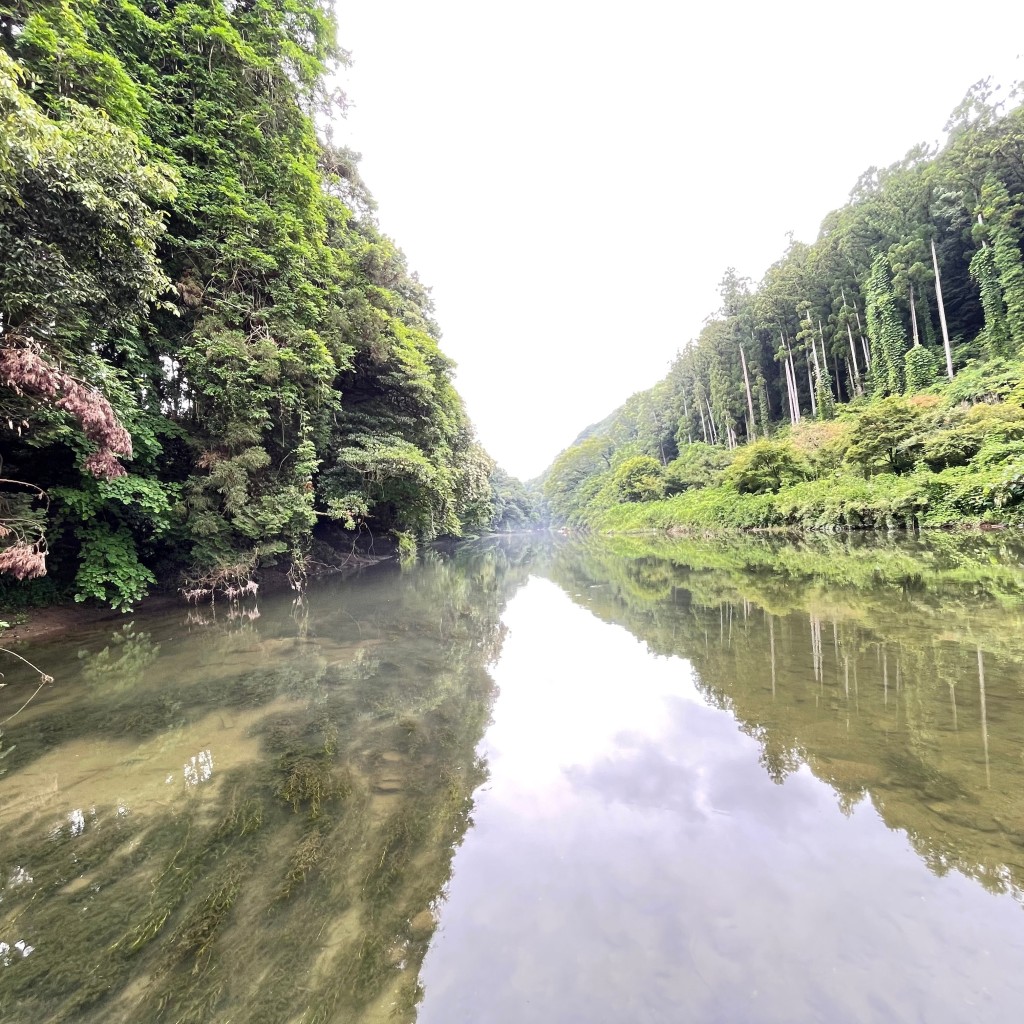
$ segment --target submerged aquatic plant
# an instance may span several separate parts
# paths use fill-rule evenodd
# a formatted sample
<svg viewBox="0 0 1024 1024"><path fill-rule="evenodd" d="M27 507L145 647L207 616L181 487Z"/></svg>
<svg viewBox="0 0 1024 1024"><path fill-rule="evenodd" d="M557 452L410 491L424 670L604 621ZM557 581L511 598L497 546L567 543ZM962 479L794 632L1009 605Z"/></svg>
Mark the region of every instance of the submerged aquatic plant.
<svg viewBox="0 0 1024 1024"><path fill-rule="evenodd" d="M304 806L308 807L310 818L315 819L320 815L323 805L334 798L346 796L351 788L349 777L336 777L326 760L305 756L296 757L287 767L285 780L278 787L278 794L297 812Z"/></svg>
<svg viewBox="0 0 1024 1024"><path fill-rule="evenodd" d="M440 562L411 573L396 574L372 624L377 637L353 643L356 627L311 595L301 625L270 600L251 648L260 665L241 660L235 638L210 631L195 640L186 662L198 679L183 679L184 646L164 642L133 646L140 633L110 646L110 654L72 660L80 676L95 667L90 686L73 688L18 730L18 765L31 764L66 743L125 741L145 752L203 722L199 748L216 747L219 729L235 729L232 716L249 716L248 735L224 732L224 744L242 742L253 750L234 768L226 760L209 786L183 787L124 813L102 802L76 835L65 826L58 836L28 815L5 830L2 859L30 866L34 885L3 892L0 929L32 901L33 934L26 937L42 953L12 964L0 989L0 1019L37 1019L92 1024L119 1019L194 1022L234 1019L260 1024L362 1019L368 1007L387 1005L396 1021L412 1021L417 998L416 974L430 938L422 917L448 881L454 847L466 827L472 792L482 779L474 758L495 691L484 665L492 652L503 602L525 574L458 573ZM454 613L473 600L474 617ZM464 579L488 581L477 594ZM154 622L150 638L164 638L160 623Z"/></svg>

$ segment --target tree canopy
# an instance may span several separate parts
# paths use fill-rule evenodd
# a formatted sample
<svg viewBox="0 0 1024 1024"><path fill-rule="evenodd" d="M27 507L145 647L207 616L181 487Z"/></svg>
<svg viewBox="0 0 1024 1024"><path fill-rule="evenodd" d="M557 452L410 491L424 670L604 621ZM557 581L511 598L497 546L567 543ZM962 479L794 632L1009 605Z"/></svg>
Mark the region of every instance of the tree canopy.
<svg viewBox="0 0 1024 1024"><path fill-rule="evenodd" d="M0 5L0 395L5 438L0 490L0 568L28 578L49 567L54 586L124 606L138 598L159 575L281 561L301 574L314 534L329 527L431 538L486 527L495 513L492 461L476 440L433 321L430 296L392 240L381 234L353 153L316 130L343 110L345 98L331 88L332 73L345 59L327 0L151 0L23 0Z"/></svg>
<svg viewBox="0 0 1024 1024"><path fill-rule="evenodd" d="M950 119L947 139L939 150L918 144L890 168L869 168L856 183L846 204L825 217L814 243L793 240L756 286L729 267L720 282L721 308L677 354L666 377L589 429L547 469L541 480L553 516L573 525L587 522L591 510L625 499L611 484L620 460L646 456L663 465L668 495L718 480L707 450L727 452L714 469L738 462L724 483L750 493L772 492L820 466L801 466L799 446L786 452L765 442L775 434L807 431L808 422L861 416L866 403L894 399L863 418L848 460L865 472L906 472L920 455L924 439L900 433L911 424L886 418L910 398L946 386L950 403L990 400L983 392L957 398L954 378L968 367L1011 365L1015 382L1024 370L1024 171L1024 107L1005 107L987 80L974 85ZM939 432L960 414L948 411L946 423L928 421Z"/></svg>

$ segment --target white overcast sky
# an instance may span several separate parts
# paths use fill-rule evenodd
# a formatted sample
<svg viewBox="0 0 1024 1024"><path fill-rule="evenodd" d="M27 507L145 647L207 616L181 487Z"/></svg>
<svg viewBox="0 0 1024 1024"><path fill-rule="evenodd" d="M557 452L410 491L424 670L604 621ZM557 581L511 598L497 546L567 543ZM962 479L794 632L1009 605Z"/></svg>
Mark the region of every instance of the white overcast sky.
<svg viewBox="0 0 1024 1024"><path fill-rule="evenodd" d="M341 42L354 61L341 78L352 106L334 136L363 154L362 173L379 204L378 220L432 291L445 351L458 362L457 382L482 442L504 468L526 480L536 475L584 428L663 376L672 358L717 307L717 284L729 264L757 281L786 248L786 231L811 242L825 213L843 203L863 169L896 161L918 141L938 141L947 116L973 82L990 74L1005 82L1024 78L1024 3L992 0L976 4L863 0L857 4L814 2L713 3L435 0L337 0Z"/></svg>

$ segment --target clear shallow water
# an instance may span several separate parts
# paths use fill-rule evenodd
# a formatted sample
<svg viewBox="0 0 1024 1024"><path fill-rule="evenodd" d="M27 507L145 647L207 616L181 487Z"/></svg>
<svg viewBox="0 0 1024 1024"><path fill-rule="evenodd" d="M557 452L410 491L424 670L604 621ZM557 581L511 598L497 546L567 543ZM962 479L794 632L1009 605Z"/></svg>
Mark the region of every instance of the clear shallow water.
<svg viewBox="0 0 1024 1024"><path fill-rule="evenodd" d="M1024 988L1024 711L1019 550L1001 538L939 538L929 544L818 540L801 544L521 540L470 545L404 573L388 568L317 588L302 608L262 601L259 618L199 623L178 612L29 652L59 678L5 733L16 749L0 766L0 942L0 1020L388 1021L1017 1021ZM0 718L24 692L9 672Z"/></svg>

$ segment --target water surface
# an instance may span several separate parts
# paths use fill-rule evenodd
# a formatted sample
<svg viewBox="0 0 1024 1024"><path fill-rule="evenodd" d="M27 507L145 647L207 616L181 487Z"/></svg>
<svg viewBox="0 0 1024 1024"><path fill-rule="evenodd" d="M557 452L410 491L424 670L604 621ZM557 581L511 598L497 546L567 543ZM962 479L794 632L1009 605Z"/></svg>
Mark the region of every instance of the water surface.
<svg viewBox="0 0 1024 1024"><path fill-rule="evenodd" d="M1024 720L1021 550L1011 537L935 537L927 541L832 539L739 542L494 540L316 587L298 608L283 598L234 611L180 610L28 651L59 680L5 729L14 750L0 765L0 1019L7 1021L420 1021L430 1024L537 1021L1017 1021L1024 992ZM30 677L9 671L0 718L23 701Z"/></svg>

